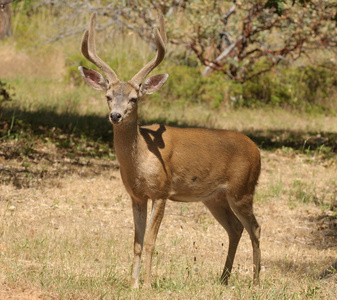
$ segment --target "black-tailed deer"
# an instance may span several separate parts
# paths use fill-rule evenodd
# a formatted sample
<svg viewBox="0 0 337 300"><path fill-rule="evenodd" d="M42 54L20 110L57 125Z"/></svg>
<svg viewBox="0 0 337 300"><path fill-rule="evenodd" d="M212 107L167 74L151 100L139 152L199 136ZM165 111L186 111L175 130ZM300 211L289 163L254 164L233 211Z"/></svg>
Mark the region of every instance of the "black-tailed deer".
<svg viewBox="0 0 337 300"><path fill-rule="evenodd" d="M91 62L101 69L106 78L96 71L82 67L79 70L88 84L96 89L105 91L108 105L110 109L109 120L113 124L115 152L120 163L121 176L127 192L131 195L135 228L134 245L134 254L131 287L138 287L141 257L146 226L148 200L152 200L152 210L145 241L146 268L144 285L150 286L151 261L157 235L163 217L167 199L180 202L203 202L217 220L227 232L229 237L229 246L226 262L221 278L222 283L227 284L238 245L244 228L248 231L253 246L253 263L254 281L258 283L260 267L260 250L259 246L260 228L253 212L253 197L261 166L259 149L248 137L240 133L231 131L194 128L181 129L162 125L139 126L137 108L139 100L143 95L155 92L162 86L168 77L167 74L157 75L144 79L165 57L166 37L163 17L160 18L160 31L154 28L154 33L157 50L156 56L139 71L131 80L126 82L120 81L113 70L97 56L95 44L95 14L92 14L89 30L85 31L82 41L82 53Z"/></svg>

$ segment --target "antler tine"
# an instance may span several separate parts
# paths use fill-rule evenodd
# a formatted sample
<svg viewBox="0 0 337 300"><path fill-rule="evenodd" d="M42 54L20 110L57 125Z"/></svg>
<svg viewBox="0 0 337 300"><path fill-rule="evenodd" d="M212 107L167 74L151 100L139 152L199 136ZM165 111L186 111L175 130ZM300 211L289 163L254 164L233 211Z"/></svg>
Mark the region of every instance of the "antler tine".
<svg viewBox="0 0 337 300"><path fill-rule="evenodd" d="M129 81L135 85L139 86L140 84L145 78L155 67L159 65L164 58L165 56L166 50L166 46L167 38L165 29L164 18L162 15L160 18L160 31L156 28L154 29L155 41L157 48L157 52L156 56L141 69L141 70Z"/></svg>
<svg viewBox="0 0 337 300"><path fill-rule="evenodd" d="M93 13L91 17L89 28L89 30L86 30L83 36L82 41L81 49L83 54L85 58L94 64L102 70L102 71L106 76L109 82L110 83L114 83L119 82L119 80L115 72L96 54L95 35L96 13Z"/></svg>
<svg viewBox="0 0 337 300"><path fill-rule="evenodd" d="M160 33L165 46L166 46L167 42L167 37L165 27L164 17L162 14L159 19L160 25Z"/></svg>

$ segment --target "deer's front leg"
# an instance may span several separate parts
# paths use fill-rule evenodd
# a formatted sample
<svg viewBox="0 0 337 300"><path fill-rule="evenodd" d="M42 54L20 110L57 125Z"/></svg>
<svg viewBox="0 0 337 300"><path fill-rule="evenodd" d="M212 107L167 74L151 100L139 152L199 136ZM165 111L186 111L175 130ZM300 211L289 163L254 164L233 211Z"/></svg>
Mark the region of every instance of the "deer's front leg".
<svg viewBox="0 0 337 300"><path fill-rule="evenodd" d="M132 203L134 222L135 227L134 244L134 254L132 274L131 283L131 288L139 288L139 278L140 268L141 256L143 247L145 230L146 229L147 209L147 201L139 202L132 198Z"/></svg>
<svg viewBox="0 0 337 300"><path fill-rule="evenodd" d="M153 201L151 216L149 223L148 230L146 234L146 238L145 247L146 255L145 259L146 267L145 279L144 283L145 287L150 287L151 267L153 251L154 251L156 238L164 215L166 200L162 199L158 199Z"/></svg>

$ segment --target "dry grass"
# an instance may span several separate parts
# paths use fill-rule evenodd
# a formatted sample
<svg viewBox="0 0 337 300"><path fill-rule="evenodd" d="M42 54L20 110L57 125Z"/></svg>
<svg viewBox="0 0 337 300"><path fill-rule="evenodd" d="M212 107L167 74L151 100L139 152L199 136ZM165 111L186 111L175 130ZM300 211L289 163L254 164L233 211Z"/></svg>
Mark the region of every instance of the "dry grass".
<svg viewBox="0 0 337 300"><path fill-rule="evenodd" d="M328 217L329 205L337 194L336 169L336 160L322 160L318 157L279 151L273 152L262 152L263 169L255 203L256 215L262 227L262 278L260 287L251 287L252 252L249 237L244 234L237 253L233 276L228 287L221 286L218 281L225 259L228 240L225 232L201 203L185 204L169 202L156 246L151 290L131 291L129 287L132 256L133 226L130 200L123 187L115 161L111 160L80 157L70 158L49 143L35 145L32 154L7 161L3 159L10 153L4 153L5 149L14 149L19 141L10 141L2 144L1 175L8 180L0 185L0 214L1 218L0 239L0 299L114 299L118 298L153 299L231 299L256 298L299 299L310 297L317 299L333 299L336 294L336 275L318 281L315 276L337 260L336 224L333 218Z"/></svg>

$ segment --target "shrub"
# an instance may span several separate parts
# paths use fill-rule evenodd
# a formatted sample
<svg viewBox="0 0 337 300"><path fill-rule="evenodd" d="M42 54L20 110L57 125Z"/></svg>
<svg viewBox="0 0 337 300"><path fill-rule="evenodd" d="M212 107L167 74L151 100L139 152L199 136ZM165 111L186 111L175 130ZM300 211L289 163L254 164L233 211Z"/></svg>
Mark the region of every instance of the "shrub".
<svg viewBox="0 0 337 300"><path fill-rule="evenodd" d="M302 67L292 68L284 67L272 73L263 74L241 84L232 82L230 89L231 89L230 95L235 99L234 107L257 107L266 105L271 106L288 107L296 109L311 109L314 107L324 110L337 110L337 105L336 98L337 86L336 71L325 68L310 65Z"/></svg>

